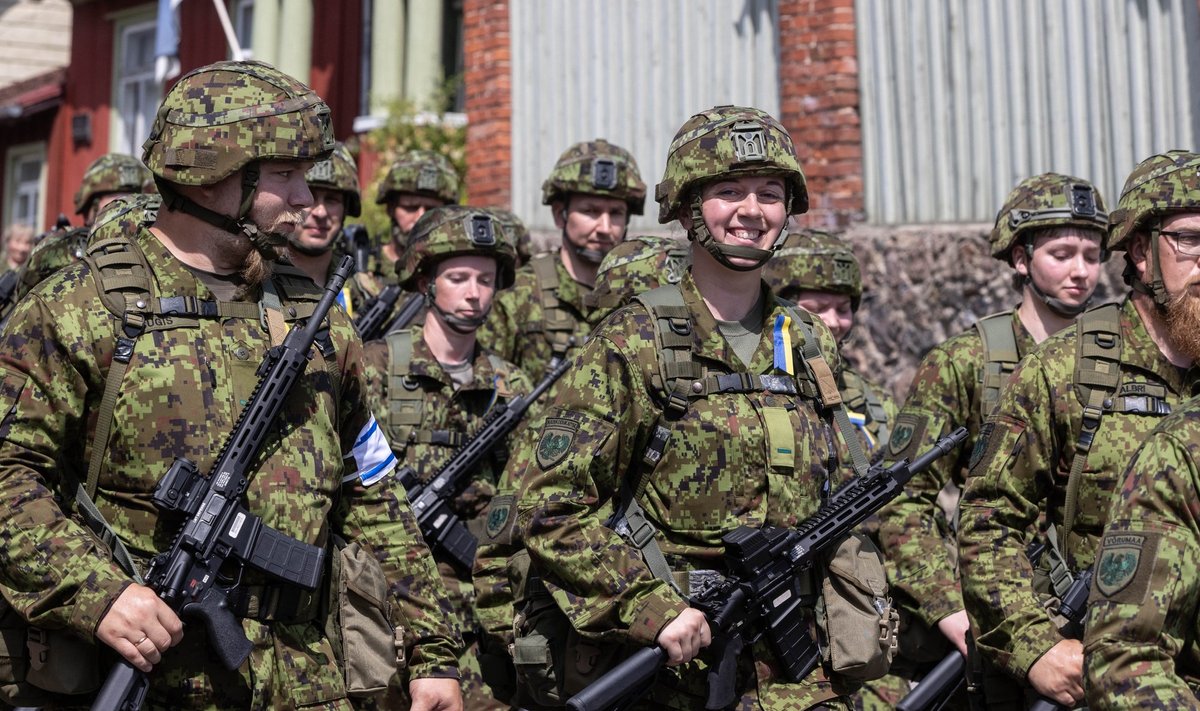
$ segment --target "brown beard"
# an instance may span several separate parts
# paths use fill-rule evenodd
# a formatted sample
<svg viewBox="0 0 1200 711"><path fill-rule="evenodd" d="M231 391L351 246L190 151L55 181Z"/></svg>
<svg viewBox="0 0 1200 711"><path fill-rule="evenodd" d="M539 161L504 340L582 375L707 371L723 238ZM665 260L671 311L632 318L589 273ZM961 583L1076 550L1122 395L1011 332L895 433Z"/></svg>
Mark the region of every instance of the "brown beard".
<svg viewBox="0 0 1200 711"><path fill-rule="evenodd" d="M1173 347L1194 361L1200 360L1200 298L1191 294L1190 285L1171 298L1165 309L1165 318L1166 334Z"/></svg>

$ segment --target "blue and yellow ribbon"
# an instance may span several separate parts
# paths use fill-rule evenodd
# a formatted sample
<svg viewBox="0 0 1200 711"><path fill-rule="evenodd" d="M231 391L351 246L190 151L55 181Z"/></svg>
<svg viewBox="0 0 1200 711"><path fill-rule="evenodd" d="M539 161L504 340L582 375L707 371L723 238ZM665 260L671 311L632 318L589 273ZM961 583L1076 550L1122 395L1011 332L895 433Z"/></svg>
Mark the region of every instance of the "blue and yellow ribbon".
<svg viewBox="0 0 1200 711"><path fill-rule="evenodd" d="M775 319L773 335L774 355L774 367L790 375L794 374L793 352L790 331L791 321L790 316L783 314L778 314Z"/></svg>

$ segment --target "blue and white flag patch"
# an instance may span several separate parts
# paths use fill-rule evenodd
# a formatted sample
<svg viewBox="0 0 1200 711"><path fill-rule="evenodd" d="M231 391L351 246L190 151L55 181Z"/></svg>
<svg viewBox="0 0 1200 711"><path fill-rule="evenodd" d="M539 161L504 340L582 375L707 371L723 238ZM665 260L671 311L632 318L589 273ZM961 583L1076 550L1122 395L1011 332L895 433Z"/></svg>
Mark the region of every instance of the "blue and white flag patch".
<svg viewBox="0 0 1200 711"><path fill-rule="evenodd" d="M357 478L363 486L370 486L390 474L395 468L397 461L390 446L372 415L369 420L360 432L350 453L345 458L353 458L358 468L356 472L344 478L345 483Z"/></svg>

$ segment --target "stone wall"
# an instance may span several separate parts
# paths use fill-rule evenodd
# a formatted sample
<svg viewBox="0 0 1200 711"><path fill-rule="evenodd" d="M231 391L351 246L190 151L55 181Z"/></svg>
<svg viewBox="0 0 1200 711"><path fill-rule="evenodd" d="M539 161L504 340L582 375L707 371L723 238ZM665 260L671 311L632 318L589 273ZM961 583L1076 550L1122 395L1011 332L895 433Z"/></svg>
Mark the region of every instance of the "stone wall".
<svg viewBox="0 0 1200 711"><path fill-rule="evenodd" d="M989 256L987 238L990 225L966 225L956 224L895 227L854 226L846 234L862 267L867 294L857 315L857 324L844 348L846 356L870 378L891 388L898 397L904 396L920 359L931 347L973 325L977 318L1016 306L1017 293L1012 286L1012 269ZM1093 304L1120 298L1126 290L1120 276L1124 261L1121 253L1106 263Z"/></svg>

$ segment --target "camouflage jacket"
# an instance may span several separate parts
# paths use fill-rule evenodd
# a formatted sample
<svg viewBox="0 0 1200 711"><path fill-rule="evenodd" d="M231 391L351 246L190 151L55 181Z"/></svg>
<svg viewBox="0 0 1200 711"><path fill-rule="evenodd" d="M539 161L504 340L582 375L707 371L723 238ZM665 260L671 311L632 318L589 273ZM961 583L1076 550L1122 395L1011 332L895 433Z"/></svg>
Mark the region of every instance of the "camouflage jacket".
<svg viewBox="0 0 1200 711"><path fill-rule="evenodd" d="M60 507L61 496L85 478L100 401L120 324L99 299L96 276L84 261L47 278L20 304L0 342L0 441L0 496L9 503L0 515L0 592L24 618L39 626L66 628L89 640L110 604L131 582L94 535ZM438 604L445 594L404 498L385 486L361 486L360 477L373 462L385 470L392 458L382 437L371 435L374 423L366 404L361 345L342 311L332 310L328 335L336 353L337 389L319 348L292 393L250 479L245 499L250 511L284 534L321 546L332 532L375 548L411 641L410 676L454 676L457 642ZM114 422L94 501L135 557L144 559L170 546L182 519L158 512L150 498L159 479L178 456L189 458L207 473L257 381L255 373L273 340L257 319L176 317L152 319L140 336L113 409ZM287 708L319 703L346 709L343 678L320 624L263 623L245 618L242 628L255 646L247 663L232 673L215 663L203 625L188 624L183 642L156 666L147 703L154 707ZM132 237L145 255L156 296L190 297L211 302L213 294L145 228ZM311 282L294 271L292 277L275 279L285 305L312 293ZM263 583L261 574L247 569L242 584Z"/></svg>
<svg viewBox="0 0 1200 711"><path fill-rule="evenodd" d="M1098 554L1085 640L1085 686L1089 708L1096 711L1135 710L1167 711L1200 708L1200 651L1196 641L1200 636L1200 507L1200 400L1192 400L1161 423L1131 462L1118 495L1114 496Z"/></svg>
<svg viewBox="0 0 1200 711"><path fill-rule="evenodd" d="M1058 539L1073 572L1091 566L1112 493L1133 452L1161 419L1142 413L1104 412L1080 482L1075 530L1067 536L1061 531L1067 482L1081 425L1083 407L1072 383L1076 361L1076 325L1042 343L1014 372L995 412L987 420L977 442L961 503L959 536L962 591L967 610L978 633L978 649L1014 678L1024 680L1031 665L1062 638L1033 587L1033 572L1025 550L1037 537L1040 518L1060 529ZM1119 326L1122 340L1121 387L1124 394L1160 394L1172 409L1190 396L1196 369L1183 372L1168 361L1151 338L1131 298L1121 305Z"/></svg>
<svg viewBox="0 0 1200 711"><path fill-rule="evenodd" d="M947 548L947 540L954 536L938 498L947 483L963 486L972 446L961 446L956 456L946 456L909 480L902 495L880 511L880 536L894 596L929 627L963 607L956 566ZM923 359L910 386L908 396L892 428L894 434L884 454L884 463L889 465L904 457L911 459L927 450L939 439L962 425L968 427L971 443L977 438L982 424L981 385L986 356L982 338L974 326L933 348ZM1037 344L1014 309L1011 319L1019 356L1025 357Z"/></svg>
<svg viewBox="0 0 1200 711"><path fill-rule="evenodd" d="M497 294L489 319L480 330L478 338L484 346L515 364L532 377L539 377L546 372L552 357L552 347L545 330L548 314L543 304L543 288L531 262L517 271L513 287ZM593 328L612 309L589 305L584 301L591 289L573 279L562 264L559 252L536 258L553 262L558 284L555 292L560 308L556 310L575 339L575 349L582 345ZM552 398L564 381L560 381L550 392L546 401Z"/></svg>
<svg viewBox="0 0 1200 711"><path fill-rule="evenodd" d="M514 365L477 347L472 365L473 377L469 384L456 388L450 376L429 350L418 325L407 330L367 344L365 348L365 361L371 409L390 441L401 466L409 466L417 471L422 481L428 481L450 458L467 438L479 430L487 416L499 405L532 389L529 378ZM507 444L487 458L475 478L455 498L455 511L466 521L473 521L481 515L495 492L495 484L508 457ZM408 339L411 344L411 358L407 366L392 374L393 344L396 339ZM411 398L396 397L398 387L400 395L415 393Z"/></svg>
<svg viewBox="0 0 1200 711"><path fill-rule="evenodd" d="M664 404L653 316L636 302L615 312L599 326L563 379L554 403L509 462L513 480L521 481L517 525L531 557L555 601L580 633L604 641L652 645L664 625L688 607L686 601L650 572L639 552L603 524L611 503L644 451ZM640 503L657 528L661 550L674 571L723 569L722 536L738 526L792 526L818 509L826 486L843 478L838 462L844 454L830 422L818 414L811 398L760 392L711 394L692 398L685 414L668 422L671 433L658 466L647 477ZM688 273L679 286L692 319L692 358L711 375L735 372L774 373L771 323L784 311L763 284L764 330L750 367L741 366ZM800 708L835 699L847 691L821 667L800 684L782 683L771 652L760 642L742 658L743 665L759 673L737 692L769 709ZM702 691L706 680L699 664L671 668L681 686ZM818 318L811 326L831 367L837 368L838 358L833 338ZM801 330L794 323L789 330L796 364L800 364Z"/></svg>

